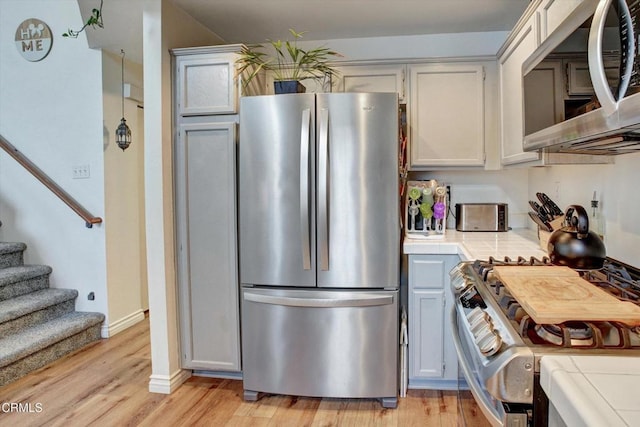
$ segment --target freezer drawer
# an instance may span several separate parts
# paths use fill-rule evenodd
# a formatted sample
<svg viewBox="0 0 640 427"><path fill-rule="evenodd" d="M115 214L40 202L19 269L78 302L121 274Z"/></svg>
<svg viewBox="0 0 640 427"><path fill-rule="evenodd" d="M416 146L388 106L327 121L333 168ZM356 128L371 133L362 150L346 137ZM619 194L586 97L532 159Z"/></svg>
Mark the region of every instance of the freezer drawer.
<svg viewBox="0 0 640 427"><path fill-rule="evenodd" d="M243 376L245 393L258 392L304 396L347 398L382 398L384 402L397 402L398 378L398 291L331 291L242 288L242 316Z"/></svg>

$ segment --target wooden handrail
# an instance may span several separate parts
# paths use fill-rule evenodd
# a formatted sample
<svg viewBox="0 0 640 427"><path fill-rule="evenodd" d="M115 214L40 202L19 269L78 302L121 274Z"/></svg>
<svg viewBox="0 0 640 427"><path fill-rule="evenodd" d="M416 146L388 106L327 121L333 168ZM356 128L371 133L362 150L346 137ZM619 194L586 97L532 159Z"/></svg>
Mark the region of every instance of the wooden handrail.
<svg viewBox="0 0 640 427"><path fill-rule="evenodd" d="M87 228L92 228L93 224L97 224L102 223L102 218L94 216L90 213L79 203L64 190L55 182L6 139L0 134L0 147L5 151L37 179L42 183L84 220Z"/></svg>

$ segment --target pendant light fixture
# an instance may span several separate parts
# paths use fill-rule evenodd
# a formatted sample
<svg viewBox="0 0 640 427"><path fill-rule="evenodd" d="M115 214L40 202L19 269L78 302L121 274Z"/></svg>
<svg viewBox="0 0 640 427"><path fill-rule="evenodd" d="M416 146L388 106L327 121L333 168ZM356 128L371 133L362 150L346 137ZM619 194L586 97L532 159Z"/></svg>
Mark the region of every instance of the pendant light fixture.
<svg viewBox="0 0 640 427"><path fill-rule="evenodd" d="M123 151L128 148L131 142L131 130L127 125L124 116L124 62L125 52L121 49L122 58L121 71L122 75L121 88L122 110L122 116L120 124L116 131L116 142Z"/></svg>

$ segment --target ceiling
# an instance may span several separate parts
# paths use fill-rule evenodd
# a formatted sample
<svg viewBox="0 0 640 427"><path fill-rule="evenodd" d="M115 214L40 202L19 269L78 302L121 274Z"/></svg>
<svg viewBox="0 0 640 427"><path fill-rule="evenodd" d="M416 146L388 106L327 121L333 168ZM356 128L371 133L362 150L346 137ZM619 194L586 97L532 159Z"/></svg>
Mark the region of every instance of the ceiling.
<svg viewBox="0 0 640 427"><path fill-rule="evenodd" d="M306 32L305 39L313 40L446 33L511 30L530 0L173 0L174 3L229 43L258 43L270 39L290 39L289 29Z"/></svg>
<svg viewBox="0 0 640 427"><path fill-rule="evenodd" d="M289 28L305 33L304 40L325 40L351 38L489 31L506 31L511 30L528 5L530 0L170 0L228 43L260 43L270 39L290 39ZM89 44L91 48L104 48L120 55L120 48L125 50L128 59L142 64L142 0L110 0L104 3L103 14L105 25L111 31L87 29ZM85 22L98 0L78 0L82 16Z"/></svg>

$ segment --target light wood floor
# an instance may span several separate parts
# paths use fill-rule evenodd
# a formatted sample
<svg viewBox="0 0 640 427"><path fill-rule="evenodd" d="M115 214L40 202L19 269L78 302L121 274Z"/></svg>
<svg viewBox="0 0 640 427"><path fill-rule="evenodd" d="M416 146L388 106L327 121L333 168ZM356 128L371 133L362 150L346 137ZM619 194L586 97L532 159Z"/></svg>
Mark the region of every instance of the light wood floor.
<svg viewBox="0 0 640 427"><path fill-rule="evenodd" d="M398 409L383 409L377 400L300 398L288 396L266 396L254 404L242 401L242 381L193 377L171 395L148 393L150 365L149 323L148 319L107 340L103 340L0 389L0 426L195 426L365 426L458 426L456 392L424 390L409 390L407 398L399 398ZM472 402L462 402L480 421L483 417ZM467 420L467 425L475 426L481 423Z"/></svg>

